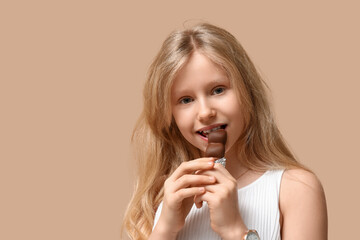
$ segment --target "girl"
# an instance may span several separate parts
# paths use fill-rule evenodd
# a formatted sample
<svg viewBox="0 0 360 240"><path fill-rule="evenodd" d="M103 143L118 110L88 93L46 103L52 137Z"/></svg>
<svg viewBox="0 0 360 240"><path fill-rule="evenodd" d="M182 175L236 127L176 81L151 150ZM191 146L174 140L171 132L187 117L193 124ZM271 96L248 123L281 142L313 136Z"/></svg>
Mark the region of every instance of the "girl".
<svg viewBox="0 0 360 240"><path fill-rule="evenodd" d="M144 109L134 131L133 138L136 147L139 170L135 191L126 213L124 224L131 239L258 239L327 239L327 213L324 193L320 182L312 172L296 161L281 135L272 116L267 98L265 85L248 56L237 40L228 31L209 24L200 24L189 29L172 33L166 40L151 66L144 90ZM226 154L226 168L211 158L203 157L207 144L207 133L218 128L223 128L227 133Z"/></svg>

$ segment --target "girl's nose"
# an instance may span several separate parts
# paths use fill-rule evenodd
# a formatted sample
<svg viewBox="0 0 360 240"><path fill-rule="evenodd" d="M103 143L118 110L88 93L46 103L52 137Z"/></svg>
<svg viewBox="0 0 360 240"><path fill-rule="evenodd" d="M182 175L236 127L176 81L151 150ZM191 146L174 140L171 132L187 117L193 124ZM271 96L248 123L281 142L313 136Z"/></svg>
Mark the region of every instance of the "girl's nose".
<svg viewBox="0 0 360 240"><path fill-rule="evenodd" d="M206 101L201 101L199 105L200 105L199 107L198 116L198 120L202 122L206 122L212 119L216 116L216 110Z"/></svg>

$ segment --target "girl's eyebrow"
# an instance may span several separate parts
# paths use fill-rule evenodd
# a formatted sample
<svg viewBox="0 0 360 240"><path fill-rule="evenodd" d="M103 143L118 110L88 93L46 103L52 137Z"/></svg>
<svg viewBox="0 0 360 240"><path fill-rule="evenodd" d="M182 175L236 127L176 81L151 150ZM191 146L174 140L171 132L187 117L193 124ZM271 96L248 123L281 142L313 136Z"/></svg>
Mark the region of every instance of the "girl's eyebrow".
<svg viewBox="0 0 360 240"><path fill-rule="evenodd" d="M220 83L224 82L228 80L226 77L220 77L222 78L217 78L212 80L213 83Z"/></svg>
<svg viewBox="0 0 360 240"><path fill-rule="evenodd" d="M225 77L220 77L222 78L217 78L212 80L212 81L207 84L208 85L224 84L229 82L229 80Z"/></svg>

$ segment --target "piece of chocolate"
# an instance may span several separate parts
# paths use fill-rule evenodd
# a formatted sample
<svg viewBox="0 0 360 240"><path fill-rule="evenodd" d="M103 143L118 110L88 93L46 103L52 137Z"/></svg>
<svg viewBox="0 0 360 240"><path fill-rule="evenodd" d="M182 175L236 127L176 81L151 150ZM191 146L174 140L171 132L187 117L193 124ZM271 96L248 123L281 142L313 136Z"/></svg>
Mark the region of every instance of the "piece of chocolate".
<svg viewBox="0 0 360 240"><path fill-rule="evenodd" d="M224 157L225 153L225 146L227 138L227 134L225 130L223 129L218 129L218 130L210 132L208 135L208 145L205 152L205 156L209 157L222 158Z"/></svg>
<svg viewBox="0 0 360 240"><path fill-rule="evenodd" d="M205 156L208 157L222 158L224 156L225 152L225 148L224 144L220 143L209 143L206 149Z"/></svg>
<svg viewBox="0 0 360 240"><path fill-rule="evenodd" d="M218 130L211 132L208 135L208 143L221 143L225 145L226 143L227 138L227 134L225 130L223 129L218 129Z"/></svg>

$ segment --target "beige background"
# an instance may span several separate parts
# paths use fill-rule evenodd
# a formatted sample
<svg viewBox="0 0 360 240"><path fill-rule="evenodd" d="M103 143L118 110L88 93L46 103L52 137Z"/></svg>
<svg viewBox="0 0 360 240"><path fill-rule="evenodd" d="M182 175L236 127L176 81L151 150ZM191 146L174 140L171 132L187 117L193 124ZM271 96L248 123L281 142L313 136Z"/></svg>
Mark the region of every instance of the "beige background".
<svg viewBox="0 0 360 240"><path fill-rule="evenodd" d="M142 1L0 1L0 218L0 239L8 240L19 239L53 240L64 239L120 239L120 227L124 211L131 195L135 172L130 149L130 138L132 129L141 109L142 86L147 69L165 37L173 30L181 27L186 20L205 20L228 29L239 39L272 89L274 108L280 128L299 159L316 172L324 186L327 196L329 219L329 239L350 239L358 235L359 193L359 87L360 24L359 5L353 1L222 1Z"/></svg>

